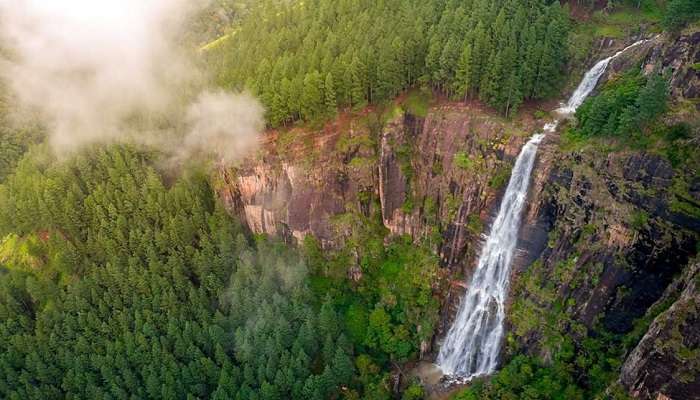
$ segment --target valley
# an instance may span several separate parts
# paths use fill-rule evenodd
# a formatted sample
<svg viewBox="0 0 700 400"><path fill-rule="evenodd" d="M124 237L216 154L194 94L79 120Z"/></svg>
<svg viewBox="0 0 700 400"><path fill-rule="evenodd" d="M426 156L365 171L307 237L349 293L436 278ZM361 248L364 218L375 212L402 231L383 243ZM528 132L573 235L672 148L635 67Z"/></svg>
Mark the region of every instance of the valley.
<svg viewBox="0 0 700 400"><path fill-rule="evenodd" d="M96 4L67 0L60 7L33 0L0 7L0 399L371 399L555 399L700 399L698 252L700 248L700 10L693 0L608 1L412 0L215 1L205 4L158 0L145 7L132 0Z"/></svg>

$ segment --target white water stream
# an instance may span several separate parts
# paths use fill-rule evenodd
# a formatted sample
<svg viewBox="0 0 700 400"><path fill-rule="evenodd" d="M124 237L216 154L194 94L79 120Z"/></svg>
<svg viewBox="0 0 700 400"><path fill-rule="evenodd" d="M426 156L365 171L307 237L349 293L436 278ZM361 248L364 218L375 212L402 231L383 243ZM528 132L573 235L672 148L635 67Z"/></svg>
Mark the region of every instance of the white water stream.
<svg viewBox="0 0 700 400"><path fill-rule="evenodd" d="M630 48L642 44L642 40L599 62L588 71L579 85L568 101L555 111L556 119L543 127L543 132L534 134L525 145L518 156L496 218L480 254L477 266L466 294L462 300L455 320L442 345L436 362L444 373L454 379L465 381L477 376L489 374L496 369L503 335L505 314L505 303L507 298L511 264L515 250L522 217L522 211L526 202L529 184L538 146L547 132L554 132L560 119L576 110L596 86L611 60Z"/></svg>

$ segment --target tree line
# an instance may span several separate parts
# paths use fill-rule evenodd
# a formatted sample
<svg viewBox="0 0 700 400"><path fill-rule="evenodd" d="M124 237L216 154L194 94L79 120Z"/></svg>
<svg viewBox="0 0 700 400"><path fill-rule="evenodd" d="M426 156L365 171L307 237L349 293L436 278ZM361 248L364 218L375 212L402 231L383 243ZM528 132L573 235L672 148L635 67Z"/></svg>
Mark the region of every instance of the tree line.
<svg viewBox="0 0 700 400"><path fill-rule="evenodd" d="M358 107L391 99L403 90L416 85L429 85L456 99L479 98L507 115L512 114L524 100L545 98L554 94L561 83L567 56L566 44L569 30L568 11L558 3L541 0L422 0L314 0L302 2L272 1L261 2L236 28L231 38L207 54L208 62L215 66L219 83L230 88L250 90L261 98L267 109L267 118L271 126L284 125L297 120L315 120L333 115L339 107Z"/></svg>
<svg viewBox="0 0 700 400"><path fill-rule="evenodd" d="M339 318L331 305L316 306L308 289L303 261L288 249L265 240L251 241L240 225L221 209L205 176L191 171L171 186L166 185L149 154L125 147L97 150L64 162L53 161L41 148L34 147L0 188L0 397L7 399L109 398L326 399L337 396L341 386L350 384L355 370L351 344L343 335Z"/></svg>
<svg viewBox="0 0 700 400"><path fill-rule="evenodd" d="M8 399L110 398L179 399L257 399L261 400L359 398L387 400L392 396L390 369L418 356L421 343L431 338L440 307L434 293L438 264L435 255L403 238L385 245L386 231L379 220L350 212L337 223L355 231L341 249L324 253L310 236L300 252L274 240L251 236L236 219L226 214L216 197L209 177L192 167L174 179L158 169L159 155L127 145L97 147L62 161L54 159L44 144L30 147L0 185L0 397ZM350 268L359 267L363 277L358 281L351 279ZM420 396L420 386L413 386L411 392Z"/></svg>

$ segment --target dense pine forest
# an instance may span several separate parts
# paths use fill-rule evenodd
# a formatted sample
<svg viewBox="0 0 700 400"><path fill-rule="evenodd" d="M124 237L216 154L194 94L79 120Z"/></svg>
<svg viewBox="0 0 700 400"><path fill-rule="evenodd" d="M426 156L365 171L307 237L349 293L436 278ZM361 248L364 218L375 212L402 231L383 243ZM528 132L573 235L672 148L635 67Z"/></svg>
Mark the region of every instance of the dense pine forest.
<svg viewBox="0 0 700 400"><path fill-rule="evenodd" d="M246 209L233 211L223 194L242 195L226 174L239 168L207 157L174 161L171 151L146 140L108 140L89 144L67 155L56 151L46 138L55 127L37 109L21 110L21 96L3 81L0 87L0 399L233 399L242 400L323 399L419 400L432 394L413 370L434 352L455 299L450 296L466 277L461 268L446 264L442 245L467 230L471 252L447 248L459 257L472 258L508 180L483 166L488 152L498 152L500 165L512 165L512 148L498 147L506 143L524 144L522 129L552 119L542 109L571 92L590 62L612 54L597 43L617 39L616 45L661 34L674 38L697 28L700 8L695 0L643 1L459 0L369 0L239 1L217 0L197 12L177 38L214 89L252 93L264 107L265 129L276 130L270 141L278 144L305 129L311 136L319 126L348 111L364 113L357 126L368 135L340 138L335 148L349 147L342 162L356 172L372 161L371 180L386 160L384 147L396 146L397 170L410 190L422 149L381 136L388 119L384 106L419 93L422 108L477 104L495 138L477 139L480 155L468 155L469 148L446 150L458 173L473 179L483 208L466 211L453 180L447 198L405 199L400 208L406 225L413 223L410 212L421 212L421 223L435 228L425 235L394 234L384 213L386 187L364 189L331 219L338 241L331 244L314 236L274 235L252 229ZM468 383L442 381L439 396L458 399L637 399L618 382L622 364L655 319L681 296L653 300L625 333L578 322L568 314L574 298L560 301L555 286L573 294L573 267L581 254L556 264L556 277L539 279L544 264L538 259L513 288L523 299L513 300L501 370ZM577 167L596 170L582 155L592 147L596 158L612 160L616 151L653 153L669 165L663 192L651 192L647 177L639 177L642 195L672 197L668 220L683 225L682 244L686 262L697 254L700 207L696 201L698 157L697 97L674 104L673 71L659 67L645 72L638 61L601 84L561 128L561 150L573 152ZM631 211L635 238L647 230L665 241L677 228L649 209ZM181 126L157 115L152 120L127 113L129 123L118 126L142 136ZM592 206L580 212L589 218L570 246L580 246L597 231L589 215L601 211ZM400 119L413 139L427 112L409 112ZM286 184L292 190L299 175L313 176L314 157L308 155ZM585 276L604 262L630 263L614 252L585 264ZM519 342L556 343L546 354L525 350ZM436 157L430 159L432 178L451 166ZM624 19L625 35L592 35L620 28L609 14ZM683 349L683 362L697 367L697 349ZM565 194L580 204L592 185L588 181L580 191ZM278 161L264 146L247 156ZM438 225L442 201L454 225ZM0 43L0 60L12 59L11 43ZM546 252L554 252L557 233L551 224ZM551 335L521 335L524 326L543 329ZM346 173L337 173L338 186L353 186ZM287 171L292 161L284 159L271 169ZM641 14L649 32L641 32L635 19ZM677 379L693 383L698 369ZM556 183L575 175L569 165ZM564 216L566 202L561 200L553 208ZM307 150L318 144L299 134ZM588 40L585 54L579 54L578 41ZM279 208L279 199L268 196L263 201ZM478 174L491 174L484 184L477 182ZM383 186L394 177L378 174ZM266 180L258 168L255 185ZM590 248L604 248L602 236ZM621 297L633 290L620 285ZM624 229L611 223L602 230ZM630 265L625 276L638 273Z"/></svg>
<svg viewBox="0 0 700 400"><path fill-rule="evenodd" d="M455 99L478 98L507 115L513 113L524 100L545 98L556 94L563 81L567 54L568 13L558 2L482 0L468 1L332 1L321 0L305 3L271 2L254 10L232 34L232 38L214 50L221 53L219 80L222 85L230 87L246 87L259 96L268 109L267 117L271 125L278 126L297 120L312 120L332 116L338 107L360 107L368 103L389 100L404 90L419 83L432 85ZM260 29L260 21L265 21L265 29Z"/></svg>
<svg viewBox="0 0 700 400"><path fill-rule="evenodd" d="M123 146L76 157L60 164L39 147L27 154L1 186L2 260L2 393L7 399L58 398L68 395L80 398L160 398L323 399L362 392L383 398L388 395L381 371L391 363L415 357L419 340L429 334L438 312L430 287L437 264L430 255L399 241L384 250L378 233L357 239L368 276L358 287L332 272L346 261L349 248L327 261L311 239L305 243L305 257L280 243L250 236L220 208L206 176L194 171L168 184L154 165L154 155Z"/></svg>

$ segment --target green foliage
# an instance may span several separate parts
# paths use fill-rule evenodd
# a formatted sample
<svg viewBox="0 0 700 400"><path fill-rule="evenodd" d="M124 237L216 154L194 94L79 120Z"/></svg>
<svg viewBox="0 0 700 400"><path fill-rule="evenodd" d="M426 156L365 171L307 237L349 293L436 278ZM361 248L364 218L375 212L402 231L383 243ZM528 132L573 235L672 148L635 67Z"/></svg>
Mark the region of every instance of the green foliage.
<svg viewBox="0 0 700 400"><path fill-rule="evenodd" d="M477 214L469 214L467 221L467 228L472 235L477 236L484 232L484 225L479 215Z"/></svg>
<svg viewBox="0 0 700 400"><path fill-rule="evenodd" d="M642 210L637 210L632 213L630 225L636 230L640 230L644 229L647 225L649 220L649 214Z"/></svg>
<svg viewBox="0 0 700 400"><path fill-rule="evenodd" d="M12 130L0 120L0 182L2 182L13 170L21 158L28 150L31 144L38 141L38 134L33 130L28 131L22 130Z"/></svg>
<svg viewBox="0 0 700 400"><path fill-rule="evenodd" d="M668 93L668 84L666 79L657 73L653 74L647 79L636 71L632 71L607 84L597 96L590 97L579 108L576 113L577 121L576 134L583 136L612 136L625 137L638 134L652 123L657 117L665 112Z"/></svg>
<svg viewBox="0 0 700 400"><path fill-rule="evenodd" d="M673 181L671 189L670 208L672 211L690 216L694 218L700 218L700 204L697 203L690 194L690 184L688 183L688 179L678 175Z"/></svg>
<svg viewBox="0 0 700 400"><path fill-rule="evenodd" d="M401 398L403 400L419 400L423 399L425 395L423 387L418 383L415 382L410 384L409 387L405 389Z"/></svg>
<svg viewBox="0 0 700 400"><path fill-rule="evenodd" d="M502 165L497 168L494 174L490 178L488 183L491 188L496 189L501 189L507 184L510 177L511 172L512 168L510 165L506 164L507 165Z"/></svg>
<svg viewBox="0 0 700 400"><path fill-rule="evenodd" d="M0 358L0 397L9 399L98 398L283 398L324 399L338 396L340 386L353 384L352 346L341 331L341 320L328 300L318 309L306 282L306 268L296 255L281 245L259 239L252 245L237 224L220 208L205 177L193 170L167 187L152 162L152 155L121 146L82 154L60 163L39 152L30 152L1 186L0 231L4 237L0 250Z"/></svg>
<svg viewBox="0 0 700 400"><path fill-rule="evenodd" d="M466 171L472 171L475 167L475 163L464 151L460 151L454 154L453 162L457 167Z"/></svg>
<svg viewBox="0 0 700 400"><path fill-rule="evenodd" d="M382 244L384 231L371 229L372 223L366 220L355 222L355 229L370 226L368 230L356 233L344 249L326 253L328 268L325 274L328 284L323 288L343 312L347 335L358 348L365 351L381 365L390 360L403 362L415 357L422 341L430 339L438 316L439 303L433 294L433 285L437 282L438 264L436 257L423 247L416 246L407 238L394 241L386 247ZM358 283L348 279L348 273L331 273L338 269L342 270L350 267L347 254L356 254L363 277Z"/></svg>
<svg viewBox="0 0 700 400"><path fill-rule="evenodd" d="M665 28L672 31L678 31L690 23L697 21L700 17L700 4L694 0L672 0L668 2L665 15L662 22Z"/></svg>
<svg viewBox="0 0 700 400"><path fill-rule="evenodd" d="M521 355L511 360L506 366L487 382L477 382L467 389L452 397L456 400L474 400L529 399L550 399L573 400L586 398L582 389L576 385L575 379L571 374L566 364L561 362L556 362L552 365L548 366L532 358Z"/></svg>
<svg viewBox="0 0 700 400"><path fill-rule="evenodd" d="M539 120L546 118L549 115L548 112L539 109L534 112L534 117Z"/></svg>
<svg viewBox="0 0 700 400"><path fill-rule="evenodd" d="M426 90L415 90L410 92L403 104L407 111L413 115L423 118L427 116L428 108L429 104L431 100L432 96L430 92Z"/></svg>
<svg viewBox="0 0 700 400"><path fill-rule="evenodd" d="M432 293L432 285L437 279L437 260L423 249L417 249L408 241L398 241L388 247L385 256L376 265L368 265L366 276L357 292L369 311L368 324L364 344L370 349L389 356L393 360L404 361L416 355L422 340L427 340L432 336L433 328L436 324L439 305Z"/></svg>
<svg viewBox="0 0 700 400"><path fill-rule="evenodd" d="M588 29L592 28L595 37L623 38L640 32L642 25L651 31L657 31L661 29L658 26L663 17L663 9L658 0L638 0L634 1L622 0L612 0L607 2L607 7L603 10L593 12L589 23L581 24L584 28Z"/></svg>
<svg viewBox="0 0 700 400"><path fill-rule="evenodd" d="M697 167L699 163L697 149L693 147L689 140L692 139L691 132L691 127L686 123L679 123L662 130L663 139L666 144L664 151L666 157L671 163L674 168L689 164Z"/></svg>
<svg viewBox="0 0 700 400"><path fill-rule="evenodd" d="M299 120L313 121L328 116L330 107L361 107L368 103L382 103L411 87L428 84L452 97L461 98L474 95L506 114L512 114L525 99L548 97L556 93L567 58L568 13L559 3L542 0L496 0L445 1L391 0L379 2L367 0L314 0L294 3L266 0L254 7L235 29L235 40L226 40L209 49L206 55L217 68L216 73L219 83L226 87L247 88L260 97L268 110L268 121L275 126ZM424 106L418 105L415 110L419 116Z"/></svg>

